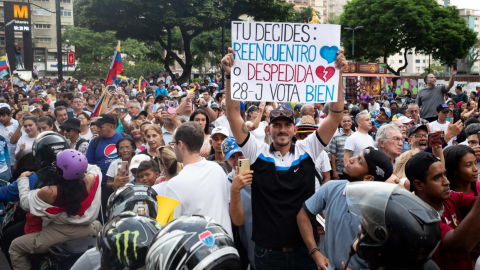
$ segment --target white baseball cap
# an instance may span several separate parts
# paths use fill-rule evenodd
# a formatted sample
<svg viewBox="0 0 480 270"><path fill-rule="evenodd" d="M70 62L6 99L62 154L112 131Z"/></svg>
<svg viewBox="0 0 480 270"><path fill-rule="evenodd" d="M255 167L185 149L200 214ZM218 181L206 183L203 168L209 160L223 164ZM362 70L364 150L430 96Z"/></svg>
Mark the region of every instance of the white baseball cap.
<svg viewBox="0 0 480 270"><path fill-rule="evenodd" d="M403 125L404 124L411 123L413 120L414 122L414 120L405 116L402 116L397 119L397 120L401 121Z"/></svg>
<svg viewBox="0 0 480 270"><path fill-rule="evenodd" d="M0 103L0 108L6 107L7 108L10 110L11 110L11 107L6 103Z"/></svg>
<svg viewBox="0 0 480 270"><path fill-rule="evenodd" d="M138 154L133 157L130 163L129 170L135 169L139 169L138 168L141 162L146 161L150 161L151 159L148 155L142 154Z"/></svg>
<svg viewBox="0 0 480 270"><path fill-rule="evenodd" d="M226 136L227 137L228 137L230 136L229 132L227 128L223 126L220 126L216 127L212 130L211 135L212 136L216 134L222 134Z"/></svg>
<svg viewBox="0 0 480 270"><path fill-rule="evenodd" d="M33 111L37 110L41 112L41 109L37 107L33 106L29 106L29 111L31 112L35 112Z"/></svg>

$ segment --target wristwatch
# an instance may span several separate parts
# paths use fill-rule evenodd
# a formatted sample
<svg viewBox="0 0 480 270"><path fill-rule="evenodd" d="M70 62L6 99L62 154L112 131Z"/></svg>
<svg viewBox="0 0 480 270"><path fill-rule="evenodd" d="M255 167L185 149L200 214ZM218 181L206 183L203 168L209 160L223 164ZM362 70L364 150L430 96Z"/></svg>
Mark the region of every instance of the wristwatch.
<svg viewBox="0 0 480 270"><path fill-rule="evenodd" d="M225 77L225 79L231 79L231 78L230 74L226 74Z"/></svg>

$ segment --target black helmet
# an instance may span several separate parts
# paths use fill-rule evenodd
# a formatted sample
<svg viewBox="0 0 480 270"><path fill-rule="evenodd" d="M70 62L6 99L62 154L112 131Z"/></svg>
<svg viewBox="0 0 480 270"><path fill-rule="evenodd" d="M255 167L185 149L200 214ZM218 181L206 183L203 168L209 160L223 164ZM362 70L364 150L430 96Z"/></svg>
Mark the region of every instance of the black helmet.
<svg viewBox="0 0 480 270"><path fill-rule="evenodd" d="M101 230L97 239L97 249L101 256L101 263L102 269L114 270L133 269L138 269L145 266L145 258L150 244L154 238L155 234L162 228L161 224L148 217L136 215L134 212L124 212L110 220Z"/></svg>
<svg viewBox="0 0 480 270"><path fill-rule="evenodd" d="M32 148L32 152L35 158L35 163L38 168L42 168L46 166L52 166L52 163L56 161L56 154L61 151L65 149L69 149L70 147L68 143L64 137L55 132L51 131L46 131L39 134L33 143Z"/></svg>
<svg viewBox="0 0 480 270"><path fill-rule="evenodd" d="M240 261L238 252L235 248L232 240L225 230L219 225L214 222L211 218L193 215L194 216L182 216L166 224L160 233L156 235L149 248L145 263L147 269L154 270L195 269L212 270L216 269L235 270L240 269Z"/></svg>
<svg viewBox="0 0 480 270"><path fill-rule="evenodd" d="M360 258L373 265L385 267L389 269L421 269L430 258L441 240L441 232L439 224L441 218L438 212L422 200L398 185L378 182L357 182L348 184L346 190L347 202L350 212L359 217L365 236L358 242L356 252Z"/></svg>
<svg viewBox="0 0 480 270"><path fill-rule="evenodd" d="M356 117L356 116L360 111L359 107L355 105L353 106L352 107L350 111L351 116L352 114L352 117Z"/></svg>
<svg viewBox="0 0 480 270"><path fill-rule="evenodd" d="M108 200L107 207L106 216L110 218L114 217L125 211L131 211L139 215L146 216L156 219L157 215L158 207L157 199L156 198L157 194L154 189L146 185L140 184L128 184L122 187L121 187L111 194Z"/></svg>

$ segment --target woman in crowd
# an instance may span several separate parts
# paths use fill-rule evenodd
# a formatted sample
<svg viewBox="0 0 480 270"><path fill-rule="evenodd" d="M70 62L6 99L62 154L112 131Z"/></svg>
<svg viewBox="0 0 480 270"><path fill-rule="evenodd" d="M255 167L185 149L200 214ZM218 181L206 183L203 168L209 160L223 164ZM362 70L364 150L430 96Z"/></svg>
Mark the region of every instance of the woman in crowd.
<svg viewBox="0 0 480 270"><path fill-rule="evenodd" d="M150 122L154 121L155 117L155 112L152 112L151 109L153 104L151 103L145 103L144 107L144 111L147 112L147 121L152 121Z"/></svg>
<svg viewBox="0 0 480 270"><path fill-rule="evenodd" d="M268 127L269 116L270 118L270 112L274 109L273 105L266 105L264 111L263 115L262 122L266 128L267 125ZM270 135L265 132L265 144L266 142L269 146L273 141ZM232 135L231 133L230 135Z"/></svg>
<svg viewBox="0 0 480 270"><path fill-rule="evenodd" d="M57 243L80 238L92 234L97 234L101 227L100 223L96 221L101 203L100 189L101 179L101 170L96 166L88 166L88 162L85 156L78 151L71 149L66 149L56 155L56 166L49 183L42 188L30 190L29 177L33 172L24 172L17 181L21 206L30 213L27 217L27 222L39 216L44 221L36 224L40 225L38 230L15 239L12 243L9 250L11 260L14 269L31 269L30 256L36 253L44 253L48 251L49 247Z"/></svg>
<svg viewBox="0 0 480 270"><path fill-rule="evenodd" d="M408 191L410 187L410 183L409 181L406 177L405 170L406 163L416 154L420 151L419 149L415 149L413 150L409 150L405 152L398 157L396 161L395 166L393 173L399 180L400 184L401 183Z"/></svg>
<svg viewBox="0 0 480 270"><path fill-rule="evenodd" d="M465 120L470 117L476 114L477 107L475 101L469 101L466 105L465 109L462 111L461 116L464 120Z"/></svg>
<svg viewBox="0 0 480 270"><path fill-rule="evenodd" d="M89 141L93 138L93 134L91 130L90 129L90 117L86 112L82 112L77 115L77 119L80 120L80 127L81 131L79 135L83 138Z"/></svg>
<svg viewBox="0 0 480 270"><path fill-rule="evenodd" d="M167 181L176 176L183 168L183 164L177 161L174 151L170 146L166 146L158 148L158 159L159 163L160 171L163 176L157 179L156 184L153 188L161 197L164 193L164 188L166 187Z"/></svg>
<svg viewBox="0 0 480 270"><path fill-rule="evenodd" d="M154 104L155 98L153 95L147 95L145 101L147 103L149 103Z"/></svg>
<svg viewBox="0 0 480 270"><path fill-rule="evenodd" d="M477 196L480 190L480 183L478 180L478 173L477 160L475 156L475 151L470 147L462 145L455 146L451 146L444 151L446 173L449 181L451 190Z"/></svg>
<svg viewBox="0 0 480 270"><path fill-rule="evenodd" d="M157 125L149 124L151 125L145 125L143 129L144 131L145 138L148 144L149 148L148 148L139 153L144 154L149 156L157 162L158 162L157 153L157 149L162 146L164 145L163 136L163 134L160 127Z"/></svg>
<svg viewBox="0 0 480 270"><path fill-rule="evenodd" d="M248 108L246 118L247 116L247 122L245 123L247 128L254 137L261 142L264 142L266 133L265 132L265 128L266 126L261 121L261 116L263 113L265 106L265 102L261 102L258 107L254 105L253 105Z"/></svg>
<svg viewBox="0 0 480 270"><path fill-rule="evenodd" d="M207 113L203 110L198 110L198 109L194 111L190 117L190 122L195 122L199 124L203 130L204 132L204 142L200 151L200 156L205 157L203 158L208 158L211 153L211 146L209 142L210 136L210 131L209 127L207 123L209 123L209 119Z"/></svg>
<svg viewBox="0 0 480 270"><path fill-rule="evenodd" d="M101 90L97 88L97 89L94 90L94 94L96 94L100 96L101 94Z"/></svg>
<svg viewBox="0 0 480 270"><path fill-rule="evenodd" d="M359 106L360 111L367 110L368 112L368 103L363 101L362 101Z"/></svg>
<svg viewBox="0 0 480 270"><path fill-rule="evenodd" d="M19 119L19 126L23 126L24 130L22 133L22 135L18 141L15 153L15 160L19 160L26 154L32 152L32 146L35 139L39 133L37 125L37 118L32 116L28 116L24 119ZM16 128L18 129L14 133L21 132L21 128Z"/></svg>
<svg viewBox="0 0 480 270"><path fill-rule="evenodd" d="M143 122L139 120L133 120L130 126L130 134L135 143L136 149L137 149L135 153L137 154L141 152L146 149L147 144L146 143L145 136L141 129Z"/></svg>
<svg viewBox="0 0 480 270"><path fill-rule="evenodd" d="M134 141L130 138L122 138L117 141L116 146L117 152L120 158L116 160L111 163L106 174L108 177L107 182L107 186L111 186L115 190L124 185L135 180L134 176L129 170L130 163L136 151L136 146ZM126 169L128 172L128 176L126 176L126 172L122 171L119 171L119 163L126 160L127 164Z"/></svg>

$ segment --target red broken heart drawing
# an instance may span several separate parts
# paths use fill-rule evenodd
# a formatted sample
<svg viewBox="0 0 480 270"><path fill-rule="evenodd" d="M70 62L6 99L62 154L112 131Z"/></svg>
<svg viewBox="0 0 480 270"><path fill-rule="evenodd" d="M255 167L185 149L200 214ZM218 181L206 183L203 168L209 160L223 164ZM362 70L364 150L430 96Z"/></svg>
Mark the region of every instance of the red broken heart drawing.
<svg viewBox="0 0 480 270"><path fill-rule="evenodd" d="M323 66L318 66L315 71L317 76L323 81L326 82L333 76L335 72L335 68L330 66L325 69L325 67Z"/></svg>

